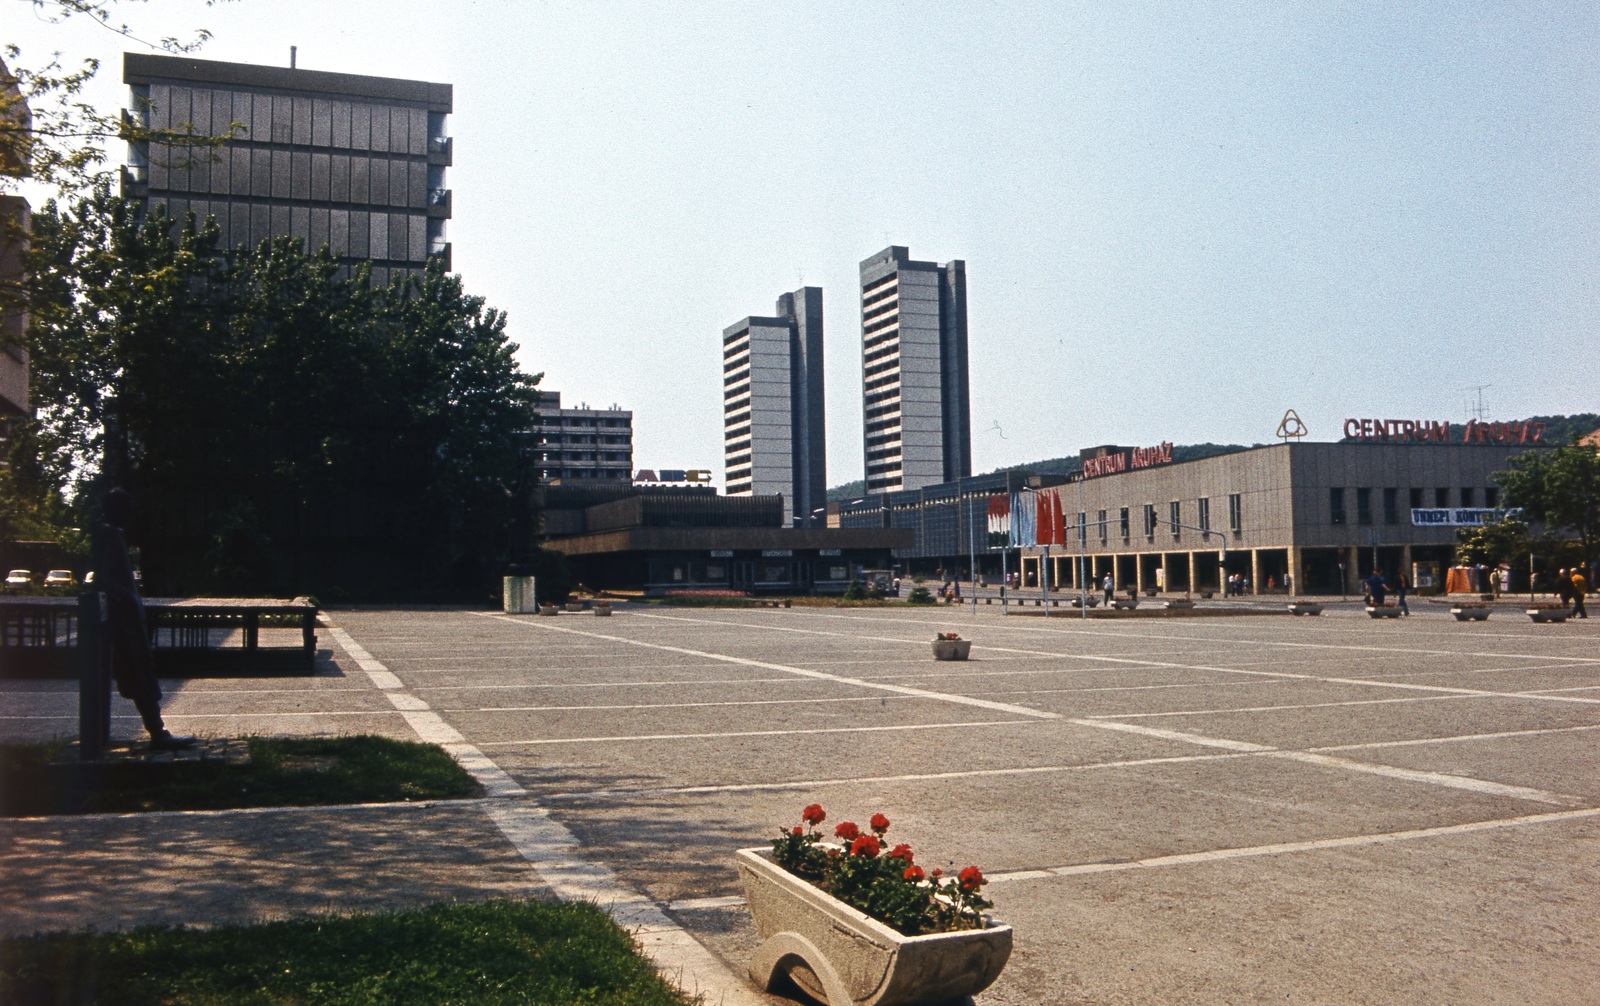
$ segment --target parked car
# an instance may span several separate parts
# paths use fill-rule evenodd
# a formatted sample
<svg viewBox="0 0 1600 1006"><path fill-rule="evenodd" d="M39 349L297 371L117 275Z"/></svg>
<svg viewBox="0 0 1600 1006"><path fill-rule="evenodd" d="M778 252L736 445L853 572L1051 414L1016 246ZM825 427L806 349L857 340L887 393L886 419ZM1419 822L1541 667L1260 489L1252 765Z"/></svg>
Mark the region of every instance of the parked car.
<svg viewBox="0 0 1600 1006"><path fill-rule="evenodd" d="M23 590L32 587L32 575L30 570L24 569L11 569L6 577L4 585L6 590L11 591Z"/></svg>
<svg viewBox="0 0 1600 1006"><path fill-rule="evenodd" d="M51 569L46 575L43 584L45 588L64 590L71 589L77 585L76 578L70 569Z"/></svg>

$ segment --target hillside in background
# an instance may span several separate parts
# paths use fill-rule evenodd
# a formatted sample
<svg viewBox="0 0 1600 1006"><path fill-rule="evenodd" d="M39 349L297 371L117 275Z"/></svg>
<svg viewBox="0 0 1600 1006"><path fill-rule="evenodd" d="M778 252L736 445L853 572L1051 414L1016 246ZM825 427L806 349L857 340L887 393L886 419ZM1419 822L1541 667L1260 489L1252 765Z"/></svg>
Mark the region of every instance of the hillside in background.
<svg viewBox="0 0 1600 1006"><path fill-rule="evenodd" d="M1600 429L1600 413L1581 413L1577 414L1528 417L1532 421L1546 423L1545 442L1555 445L1565 444ZM999 468L985 474L1016 472L1031 474L1077 472L1080 467L1079 457L1072 455ZM1174 445L1174 463L1196 460L1251 449L1247 445L1203 443L1188 445ZM865 487L865 480L855 480L830 488L827 492L827 500L852 500L862 497ZM1462 424L1452 422L1452 431L1458 436Z"/></svg>

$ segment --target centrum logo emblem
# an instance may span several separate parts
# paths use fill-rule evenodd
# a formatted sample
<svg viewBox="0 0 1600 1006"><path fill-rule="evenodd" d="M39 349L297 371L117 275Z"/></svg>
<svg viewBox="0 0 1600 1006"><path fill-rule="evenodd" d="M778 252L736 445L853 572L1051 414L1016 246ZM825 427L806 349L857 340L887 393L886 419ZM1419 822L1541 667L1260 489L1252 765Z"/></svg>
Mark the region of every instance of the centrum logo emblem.
<svg viewBox="0 0 1600 1006"><path fill-rule="evenodd" d="M1309 431L1294 409L1290 408L1285 413L1276 431L1276 436L1284 439L1305 437Z"/></svg>

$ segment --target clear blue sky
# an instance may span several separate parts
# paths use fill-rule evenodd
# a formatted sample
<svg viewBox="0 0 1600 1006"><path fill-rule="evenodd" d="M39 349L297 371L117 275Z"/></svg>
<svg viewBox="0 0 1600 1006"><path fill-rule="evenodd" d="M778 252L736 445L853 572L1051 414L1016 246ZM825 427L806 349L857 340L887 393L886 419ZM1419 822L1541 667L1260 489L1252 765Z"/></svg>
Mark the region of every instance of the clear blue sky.
<svg viewBox="0 0 1600 1006"><path fill-rule="evenodd" d="M1345 416L1462 420L1478 384L1492 418L1600 410L1600 9L1592 3L1490 5L1172 4L1130 5L574 3L168 2L122 5L117 12L146 38L210 28L203 58L286 65L292 43L304 68L430 79L455 85L454 260L469 289L506 311L525 364L568 400L635 410L637 466L721 469L720 330L803 283L825 288L830 484L861 477L858 262L892 242L927 260L967 260L975 470L1070 453L1087 444L1269 440L1285 407L1296 407L1316 439L1336 439ZM93 101L120 103L120 39L99 28L39 25L23 0L0 0L26 61L52 48L105 61Z"/></svg>

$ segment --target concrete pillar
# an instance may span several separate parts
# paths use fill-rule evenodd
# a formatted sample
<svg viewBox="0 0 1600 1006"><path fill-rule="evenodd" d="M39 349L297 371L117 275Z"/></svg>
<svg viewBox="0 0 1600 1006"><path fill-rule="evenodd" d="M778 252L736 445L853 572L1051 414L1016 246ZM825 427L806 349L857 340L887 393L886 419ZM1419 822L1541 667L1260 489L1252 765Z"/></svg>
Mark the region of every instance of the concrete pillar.
<svg viewBox="0 0 1600 1006"><path fill-rule="evenodd" d="M1302 577L1303 573L1303 561L1302 548L1298 546L1291 546L1288 551L1288 568L1290 580L1290 595L1304 594L1304 589Z"/></svg>
<svg viewBox="0 0 1600 1006"><path fill-rule="evenodd" d="M1142 561L1142 553L1134 553L1135 563L1135 579L1134 588L1141 597L1146 587L1143 576L1145 564Z"/></svg>
<svg viewBox="0 0 1600 1006"><path fill-rule="evenodd" d="M1197 580L1197 566L1195 553L1191 551L1187 554L1188 566L1188 588L1190 592L1197 593L1201 590Z"/></svg>
<svg viewBox="0 0 1600 1006"><path fill-rule="evenodd" d="M1262 590L1261 575L1258 549L1250 549L1251 563L1251 572L1250 576L1252 585L1251 594L1260 594Z"/></svg>
<svg viewBox="0 0 1600 1006"><path fill-rule="evenodd" d="M1413 573L1413 553L1411 544L1402 545L1401 568L1400 572L1406 577L1407 584L1410 583L1414 592L1415 584Z"/></svg>

